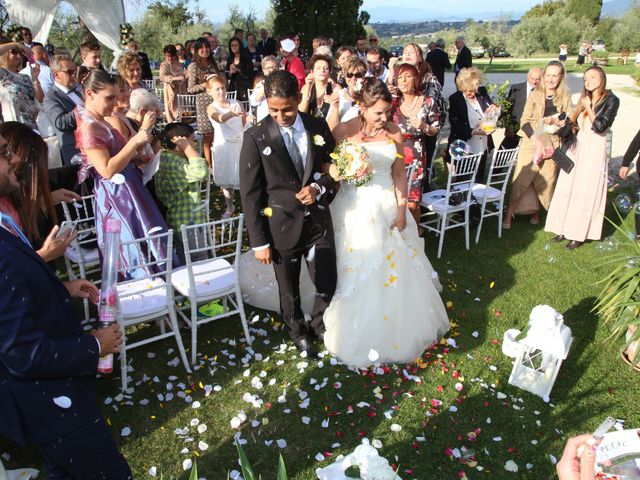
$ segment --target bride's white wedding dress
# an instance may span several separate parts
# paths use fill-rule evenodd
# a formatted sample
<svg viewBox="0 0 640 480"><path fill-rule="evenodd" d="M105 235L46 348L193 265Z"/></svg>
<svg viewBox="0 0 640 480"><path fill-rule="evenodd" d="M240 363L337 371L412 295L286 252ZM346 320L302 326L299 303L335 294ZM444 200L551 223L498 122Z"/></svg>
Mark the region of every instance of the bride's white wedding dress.
<svg viewBox="0 0 640 480"><path fill-rule="evenodd" d="M448 316L438 291L441 287L434 271L424 252L423 240L418 236L417 227L411 215L407 211L407 228L401 232L390 228L396 217L397 208L391 171L397 152L395 144L387 142L373 142L364 144L375 172L371 182L361 187L343 184L330 207L334 226L337 261L337 290L324 316L325 331L325 344L329 352L348 365L363 368L377 361L381 363L405 363L414 361L421 356L426 347L439 340L449 329Z"/></svg>

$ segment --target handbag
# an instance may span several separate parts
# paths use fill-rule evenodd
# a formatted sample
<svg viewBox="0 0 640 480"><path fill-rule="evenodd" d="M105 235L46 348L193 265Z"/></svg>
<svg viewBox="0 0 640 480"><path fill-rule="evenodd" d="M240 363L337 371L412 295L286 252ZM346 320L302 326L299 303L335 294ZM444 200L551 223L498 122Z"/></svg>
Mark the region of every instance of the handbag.
<svg viewBox="0 0 640 480"><path fill-rule="evenodd" d="M558 166L566 173L568 174L571 172L575 165L574 161L569 158L562 148L556 148L551 158L555 161Z"/></svg>

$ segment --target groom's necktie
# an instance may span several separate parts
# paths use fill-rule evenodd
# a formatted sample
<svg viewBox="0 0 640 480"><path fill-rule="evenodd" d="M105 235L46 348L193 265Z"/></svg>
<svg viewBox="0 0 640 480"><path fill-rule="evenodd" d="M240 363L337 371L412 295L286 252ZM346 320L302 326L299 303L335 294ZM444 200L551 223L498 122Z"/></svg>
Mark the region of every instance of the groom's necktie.
<svg viewBox="0 0 640 480"><path fill-rule="evenodd" d="M301 181L304 175L304 167L302 157L299 149L294 139L294 135L295 129L291 126L286 132L289 144L289 153L293 162L295 168Z"/></svg>

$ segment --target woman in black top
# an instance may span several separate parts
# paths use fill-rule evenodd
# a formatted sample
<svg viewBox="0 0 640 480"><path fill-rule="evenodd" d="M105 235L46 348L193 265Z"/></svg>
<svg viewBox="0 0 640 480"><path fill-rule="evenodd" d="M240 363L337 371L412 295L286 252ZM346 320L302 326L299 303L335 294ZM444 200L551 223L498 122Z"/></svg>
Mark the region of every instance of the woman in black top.
<svg viewBox="0 0 640 480"><path fill-rule="evenodd" d="M227 74L229 82L228 91L236 91L236 99L240 101L247 101L247 89L251 87L253 76L253 63L249 55L243 50L241 40L237 37L232 37L229 41L229 54L227 60Z"/></svg>

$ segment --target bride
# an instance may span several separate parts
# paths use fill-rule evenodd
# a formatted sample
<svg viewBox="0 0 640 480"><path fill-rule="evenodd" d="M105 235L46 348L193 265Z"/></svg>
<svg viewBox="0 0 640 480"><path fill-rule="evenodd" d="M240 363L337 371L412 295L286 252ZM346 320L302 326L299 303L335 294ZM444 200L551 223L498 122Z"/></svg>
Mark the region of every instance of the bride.
<svg viewBox="0 0 640 480"><path fill-rule="evenodd" d="M387 121L391 108L392 96L384 83L373 76L365 79L358 94L360 116L337 126L333 133L338 143L343 140L361 145L366 149L374 171L373 177L366 185L358 187L344 183L330 207L335 233L338 278L336 292L324 316L325 329L324 342L329 352L348 365L363 368L375 363L405 363L415 361L428 346L438 341L449 328L448 316L438 292L440 285L427 257L413 217L407 213L407 183L402 154L402 134L397 126Z"/></svg>

